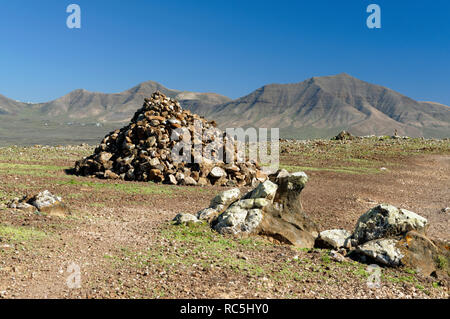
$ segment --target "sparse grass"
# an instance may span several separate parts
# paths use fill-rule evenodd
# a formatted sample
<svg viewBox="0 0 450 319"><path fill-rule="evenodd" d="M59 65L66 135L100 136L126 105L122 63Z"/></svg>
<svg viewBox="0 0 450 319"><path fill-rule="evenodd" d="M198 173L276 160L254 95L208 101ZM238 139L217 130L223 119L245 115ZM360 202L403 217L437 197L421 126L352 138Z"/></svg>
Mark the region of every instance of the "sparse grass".
<svg viewBox="0 0 450 319"><path fill-rule="evenodd" d="M441 284L440 286L439 282L433 282L432 285L433 288L437 289L441 288Z"/></svg>
<svg viewBox="0 0 450 319"><path fill-rule="evenodd" d="M417 283L417 279L412 275L401 275L399 276L386 276L385 279L393 283L412 283L416 284Z"/></svg>
<svg viewBox="0 0 450 319"><path fill-rule="evenodd" d="M9 241L16 242L26 242L36 240L40 240L44 239L47 235L45 232L31 228L26 227L22 226L12 226L4 225L0 224L0 237L4 238Z"/></svg>
<svg viewBox="0 0 450 319"><path fill-rule="evenodd" d="M8 192L0 190L0 204L5 204L12 198L17 196L18 195L14 192Z"/></svg>
<svg viewBox="0 0 450 319"><path fill-rule="evenodd" d="M56 171L63 170L64 168L60 166L52 165L48 165L28 164L24 164L4 163L0 163L0 169L15 170L37 170L52 171Z"/></svg>
<svg viewBox="0 0 450 319"><path fill-rule="evenodd" d="M152 183L121 183L98 182L83 180L79 180L72 178L69 180L63 180L55 181L58 185L87 187L97 190L107 189L119 192L130 194L138 194L142 195L157 194L172 194L172 190L169 186L163 185L159 185Z"/></svg>
<svg viewBox="0 0 450 319"><path fill-rule="evenodd" d="M54 177L57 172L63 173L65 168L65 167L53 165L24 164L8 163L0 163L0 175L20 175L40 177Z"/></svg>
<svg viewBox="0 0 450 319"><path fill-rule="evenodd" d="M402 161L398 158L407 158L411 156L429 154L450 154L450 140L425 140L418 138L413 138L406 140L400 140L384 137L386 138L368 138L342 142L343 141L308 141L304 143L294 144L281 144L281 159L282 167L290 171L296 170L313 171L328 171L349 174L373 174L382 172L379 168L384 167L388 168L402 166Z"/></svg>
<svg viewBox="0 0 450 319"><path fill-rule="evenodd" d="M436 261L437 268L447 273L448 276L450 276L450 270L449 259L446 257L442 255L438 255L436 258L435 263Z"/></svg>
<svg viewBox="0 0 450 319"><path fill-rule="evenodd" d="M332 168L326 167L311 167L305 166L285 165L280 165L280 169L281 168L285 169L290 172L301 171L324 171L340 173L353 174L374 174L381 173L383 172L379 169L374 168L354 167L330 167Z"/></svg>
<svg viewBox="0 0 450 319"><path fill-rule="evenodd" d="M407 269L404 269L405 272L409 274L414 275L418 272L417 271L413 269L405 268Z"/></svg>
<svg viewBox="0 0 450 319"><path fill-rule="evenodd" d="M322 262L325 264L329 264L331 261L331 259L329 255L329 250L325 250L321 257Z"/></svg>
<svg viewBox="0 0 450 319"><path fill-rule="evenodd" d="M143 268L150 264L158 264L168 268L193 267L196 265L204 268L208 268L212 265L216 265L222 268L227 268L238 273L244 272L255 277L266 272L265 266L241 258L234 253L237 249L257 249L267 244L251 239L243 239L227 238L211 230L207 224L193 224L188 226L177 226L171 225L161 231L161 237L174 243L169 248L157 245L144 252L134 252L127 248L122 248L121 251L126 260L130 260L134 262L137 267Z"/></svg>

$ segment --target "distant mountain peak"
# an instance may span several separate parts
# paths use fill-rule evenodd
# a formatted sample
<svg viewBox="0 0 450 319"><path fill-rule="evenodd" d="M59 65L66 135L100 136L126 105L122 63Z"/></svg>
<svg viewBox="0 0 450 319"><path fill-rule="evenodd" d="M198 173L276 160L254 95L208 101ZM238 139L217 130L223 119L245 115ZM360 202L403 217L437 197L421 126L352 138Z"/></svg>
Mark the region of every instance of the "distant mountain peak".
<svg viewBox="0 0 450 319"><path fill-rule="evenodd" d="M152 81L143 82L123 92L110 94L88 91L84 89L78 89L50 102L31 105L9 99L0 94L0 128L3 121L14 121L14 116L19 121L29 115L29 110L32 106L35 121L45 120L90 122L95 121L107 123L128 122L136 110L142 106L145 97L151 96L157 90L172 98L178 99L184 108L214 120L222 127L267 127L280 128L280 136L298 138L309 138L333 136L344 129L358 135L381 135L392 134L396 129L400 135L436 137L450 137L450 108L441 104L430 102L418 102L388 88L360 80L346 73L340 73L334 75L313 77L301 82L288 84L268 84L241 98L233 100L215 93L201 93L168 89L158 82Z"/></svg>
<svg viewBox="0 0 450 319"><path fill-rule="evenodd" d="M313 77L302 82L291 84L273 84L265 86L244 97L228 103L212 108L206 116L215 119L223 127L279 127L282 135L292 137L321 137L330 135L343 129L351 131L356 134L367 135L373 134L380 135L393 134L395 129L400 134L412 136L450 136L450 109L436 104L431 105L416 101L390 89L363 81L344 72L334 75L317 77Z"/></svg>

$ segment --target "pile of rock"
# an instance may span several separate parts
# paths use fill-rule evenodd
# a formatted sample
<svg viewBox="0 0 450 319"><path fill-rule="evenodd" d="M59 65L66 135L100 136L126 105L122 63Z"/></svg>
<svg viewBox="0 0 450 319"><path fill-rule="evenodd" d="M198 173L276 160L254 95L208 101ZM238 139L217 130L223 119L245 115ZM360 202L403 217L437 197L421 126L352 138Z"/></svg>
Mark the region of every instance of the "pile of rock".
<svg viewBox="0 0 450 319"><path fill-rule="evenodd" d="M312 248L318 235L318 229L316 225L303 210L299 195L307 183L308 177L304 172L289 173L284 170L280 170L273 174L269 175L269 179L261 183L251 191L241 197L240 190L236 188L223 192L213 198L209 207L198 212L196 216L188 214L179 214L174 219L176 223L206 221L218 232L224 234L234 234L257 235L266 237L277 242L289 244L303 248Z"/></svg>
<svg viewBox="0 0 450 319"><path fill-rule="evenodd" d="M450 265L450 244L429 239L425 234L429 224L425 218L407 210L384 204L374 207L360 217L353 232L342 229L326 230L318 233L318 227L302 209L300 194L309 179L304 172L289 173L284 170L279 170L242 197L239 189L235 188L222 192L212 199L209 207L200 211L195 215L182 213L177 215L174 220L176 224L187 224L205 221L215 230L222 234L253 235L263 236L274 242L288 244L303 248L331 248L330 257L339 262L350 258L366 262L372 262L391 267L406 266L426 275L434 274L443 265ZM443 273L450 270L444 268Z"/></svg>
<svg viewBox="0 0 450 319"><path fill-rule="evenodd" d="M448 244L434 242L426 236L428 221L421 216L405 209L400 209L390 205L382 204L371 209L361 216L358 220L353 233L341 229L327 230L320 233L316 241L316 246L347 250L350 256L368 260L382 265L394 267L405 266L412 268L428 276L437 270L436 262L440 258L447 259L447 264L450 258Z"/></svg>
<svg viewBox="0 0 450 319"><path fill-rule="evenodd" d="M352 140L356 138L352 135L352 134L347 131L343 130L334 137L333 136L332 140Z"/></svg>
<svg viewBox="0 0 450 319"><path fill-rule="evenodd" d="M15 198L7 204L7 208L22 210L28 212L39 212L51 216L64 216L69 213L67 206L63 202L61 197L53 195L52 193L47 190L45 190L36 195L30 196L25 196L21 199Z"/></svg>
<svg viewBox="0 0 450 319"><path fill-rule="evenodd" d="M75 174L110 179L120 179L134 181L149 181L183 185L205 185L209 184L227 186L240 186L256 184L258 180L264 180L268 177L261 170L257 163L243 161L235 140L217 129L215 121L208 121L198 115L182 109L179 102L166 96L159 92L155 92L150 99L145 99L143 107L136 112L130 124L107 135L96 149L93 155L76 162L75 167ZM193 146L189 155L183 160L173 158L174 147L181 141L185 141L186 137L184 133L180 133L180 129L187 134L189 141ZM214 141L215 146L207 157L203 156L204 147ZM236 162L225 164L223 154L232 154Z"/></svg>

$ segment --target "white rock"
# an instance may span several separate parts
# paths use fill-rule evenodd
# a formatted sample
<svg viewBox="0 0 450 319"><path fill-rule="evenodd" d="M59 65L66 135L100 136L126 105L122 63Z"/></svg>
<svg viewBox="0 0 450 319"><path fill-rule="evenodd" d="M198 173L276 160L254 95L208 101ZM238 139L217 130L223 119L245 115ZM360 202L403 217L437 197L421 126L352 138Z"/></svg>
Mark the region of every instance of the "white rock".
<svg viewBox="0 0 450 319"><path fill-rule="evenodd" d="M352 236L359 244L376 239L401 235L413 230L424 232L428 224L428 220L419 215L404 209L399 209L391 205L381 204L369 210L359 218Z"/></svg>
<svg viewBox="0 0 450 319"><path fill-rule="evenodd" d="M320 232L319 237L320 241L321 240L332 247L337 249L343 247L345 247L348 240L351 235L352 234L348 231L343 229L335 229L331 230L327 230Z"/></svg>
<svg viewBox="0 0 450 319"><path fill-rule="evenodd" d="M288 186L289 189L303 189L305 186L308 180L308 177L306 173L304 172L294 172L296 173L292 173L288 178L289 181Z"/></svg>
<svg viewBox="0 0 450 319"><path fill-rule="evenodd" d="M274 183L269 180L267 180L264 182L259 184L251 193L249 197L252 198L265 198L271 200L274 196L278 188L278 185Z"/></svg>
<svg viewBox="0 0 450 319"><path fill-rule="evenodd" d="M215 167L211 170L210 175L215 178L219 178L225 176L226 174L226 173L222 168L218 167Z"/></svg>
<svg viewBox="0 0 450 319"><path fill-rule="evenodd" d="M51 206L62 201L61 197L56 196L51 193L47 190L44 191L39 193L34 199L31 203L31 205L35 206L39 211L43 208Z"/></svg>
<svg viewBox="0 0 450 319"><path fill-rule="evenodd" d="M240 191L239 188L232 188L234 189L227 190L217 195L212 199L210 204L210 208L215 208L220 205L226 206L238 199L240 195Z"/></svg>
<svg viewBox="0 0 450 319"><path fill-rule="evenodd" d="M193 186L197 185L197 183L192 177L188 176L189 177L185 177L184 181L185 185L189 186Z"/></svg>
<svg viewBox="0 0 450 319"><path fill-rule="evenodd" d="M363 254L367 256L384 265L391 266L399 266L401 263L401 259L404 257L400 250L396 246L398 241L394 239L379 239L370 241L356 248L356 252Z"/></svg>
<svg viewBox="0 0 450 319"><path fill-rule="evenodd" d="M238 205L227 208L227 210L218 217L218 221L214 228L220 233L232 233L234 234L241 231L240 226L244 224L246 218L249 210L243 208Z"/></svg>
<svg viewBox="0 0 450 319"><path fill-rule="evenodd" d="M262 210L258 209L252 209L250 210L249 210L244 222L242 226L242 231L245 232L250 233L256 229L259 225L263 219L263 215Z"/></svg>
<svg viewBox="0 0 450 319"><path fill-rule="evenodd" d="M200 222L194 215L187 213L179 213L173 220L174 224L177 225L183 224L186 225L190 223L196 223Z"/></svg>

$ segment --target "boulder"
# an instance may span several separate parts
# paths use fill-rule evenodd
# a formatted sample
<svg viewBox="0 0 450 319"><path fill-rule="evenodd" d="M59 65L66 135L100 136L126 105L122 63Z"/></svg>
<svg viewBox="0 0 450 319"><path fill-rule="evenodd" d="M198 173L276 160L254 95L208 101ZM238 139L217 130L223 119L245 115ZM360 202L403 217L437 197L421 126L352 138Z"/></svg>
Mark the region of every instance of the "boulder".
<svg viewBox="0 0 450 319"><path fill-rule="evenodd" d="M303 210L300 199L300 194L304 187L308 179L306 174L301 172L290 174L285 174L277 179L277 184L268 180L258 185L255 189L248 193L239 200L234 202L221 214L214 220L211 223L212 228L221 233L236 234L243 233L273 238L279 242L292 245L303 248L313 248L315 240L318 235L318 229L316 225L307 215Z"/></svg>
<svg viewBox="0 0 450 319"><path fill-rule="evenodd" d="M437 272L443 259L450 262L450 257L448 251L448 246L443 248L437 245L423 234L416 231L410 231L404 235L393 238L388 238L378 239L364 243L363 245L358 246L355 252L369 257L381 264L392 267L403 266L409 269L413 269L419 273L427 276ZM447 271L445 268L443 271Z"/></svg>
<svg viewBox="0 0 450 319"><path fill-rule="evenodd" d="M6 205L8 208L20 210L27 212L33 212L37 211L36 207L32 205L22 201L18 198L15 198Z"/></svg>
<svg viewBox="0 0 450 319"><path fill-rule="evenodd" d="M244 199L238 201L234 203L225 210L225 212L220 215L215 222L213 228L220 233L225 234L236 234L241 232L250 233L258 226L261 220L262 214L261 210L254 206L256 200L252 199Z"/></svg>
<svg viewBox="0 0 450 319"><path fill-rule="evenodd" d="M343 229L334 229L332 230L326 230L321 232L316 240L316 247L323 248L331 248L338 249L344 247L350 247L350 238L352 234L348 231Z"/></svg>
<svg viewBox="0 0 450 319"><path fill-rule="evenodd" d="M403 256L401 260L402 264L411 269L413 269L424 275L430 275L437 270L436 262L439 256L444 256L444 254L441 255L438 247L428 238L424 235L415 231L410 231L399 241L397 245Z"/></svg>
<svg viewBox="0 0 450 319"><path fill-rule="evenodd" d="M391 205L381 204L371 209L361 216L357 222L355 229L352 236L358 244L360 244L377 239L382 238L404 235L409 231L414 230L420 232L425 233L427 228L428 222L425 218L407 210L403 209L399 209Z"/></svg>
<svg viewBox="0 0 450 319"><path fill-rule="evenodd" d="M382 239L378 239L367 242L360 246L356 247L356 253L362 254L371 258L376 262L384 265L393 267L401 265L401 261L404 256L400 250L397 246L399 241L391 238L387 239L383 237Z"/></svg>
<svg viewBox="0 0 450 319"><path fill-rule="evenodd" d="M67 206L63 202L61 197L53 195L52 193L47 190L45 190L34 196L26 196L19 200L17 198L11 201L8 205L9 208L18 209L31 212L38 211L47 215L52 216L56 216L63 217L69 213Z"/></svg>
<svg viewBox="0 0 450 319"><path fill-rule="evenodd" d="M222 178L220 177L226 176L226 174L225 170L219 167L215 167L211 170L210 174L212 178Z"/></svg>

